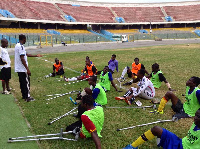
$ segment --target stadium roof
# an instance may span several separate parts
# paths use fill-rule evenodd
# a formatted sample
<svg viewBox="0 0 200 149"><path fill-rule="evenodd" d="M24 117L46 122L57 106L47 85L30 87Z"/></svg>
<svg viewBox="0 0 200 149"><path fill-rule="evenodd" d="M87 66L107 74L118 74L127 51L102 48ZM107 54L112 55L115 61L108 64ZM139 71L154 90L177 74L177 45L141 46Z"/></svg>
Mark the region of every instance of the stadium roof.
<svg viewBox="0 0 200 149"><path fill-rule="evenodd" d="M84 2L82 1L89 2L93 2L108 3L167 3L171 2L169 3L174 2L183 2L196 1L200 1L198 0L71 0L74 1L80 1ZM61 0L64 1L66 0Z"/></svg>

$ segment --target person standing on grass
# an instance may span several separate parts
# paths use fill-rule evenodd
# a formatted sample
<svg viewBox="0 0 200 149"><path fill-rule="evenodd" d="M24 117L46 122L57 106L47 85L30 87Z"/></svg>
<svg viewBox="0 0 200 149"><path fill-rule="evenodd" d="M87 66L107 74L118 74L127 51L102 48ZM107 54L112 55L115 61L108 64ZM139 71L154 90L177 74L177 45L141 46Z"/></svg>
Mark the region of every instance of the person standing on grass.
<svg viewBox="0 0 200 149"><path fill-rule="evenodd" d="M80 129L80 138L92 138L95 144L96 148L97 149L101 149L101 143L99 137L102 137L100 133L101 133L103 127L104 121L104 115L103 108L99 106L94 106L94 100L92 96L90 95L86 95L82 97L82 101L81 106L83 109L86 109L84 113L81 116L81 120L78 121L66 127L66 131L72 131L76 128Z"/></svg>
<svg viewBox="0 0 200 149"><path fill-rule="evenodd" d="M169 90L161 100L158 109L154 111L151 111L151 113L158 113L162 114L164 113L163 110L167 102L171 99L172 104L172 108L175 113L176 111L176 114L174 116L180 119L181 118L188 118L194 116L196 111L200 108L200 89L197 87L200 83L200 78L198 77L192 76L186 83L186 92L185 99L186 101L183 105L180 99L174 95L174 93L170 91Z"/></svg>
<svg viewBox="0 0 200 149"><path fill-rule="evenodd" d="M28 102L30 101L34 101L35 99L30 96L30 81L31 71L29 69L28 64L27 57L42 57L42 55L38 54L37 55L27 54L25 49L24 45L26 42L26 36L21 34L20 36L19 34L19 42L16 44L15 49L15 72L17 72L19 77L19 81L22 95L22 99L23 99Z"/></svg>
<svg viewBox="0 0 200 149"><path fill-rule="evenodd" d="M147 131L143 134L136 140L131 144L128 145L124 148L122 149L138 149L138 146L142 145L145 142L149 140L153 140L156 136L157 138L157 146L160 147L160 146L164 148L162 149L199 149L200 147L200 109L198 109L195 114L193 123L188 132L186 136L182 139L178 137L173 133L165 129L158 126L154 126L154 127Z"/></svg>
<svg viewBox="0 0 200 149"><path fill-rule="evenodd" d="M111 72L113 74L116 68L117 73L118 71L118 61L116 60L116 56L117 55L113 54L109 62L108 61L109 72Z"/></svg>
<svg viewBox="0 0 200 149"><path fill-rule="evenodd" d="M3 61L7 63L6 65L1 66L1 72L2 86L3 90L2 94L10 94L11 88L9 86L9 81L11 78L11 62L7 49L8 44L8 40L6 39L2 39L1 42L1 48L0 46L1 50L0 57L2 60Z"/></svg>
<svg viewBox="0 0 200 149"><path fill-rule="evenodd" d="M109 72L109 70L108 66L105 66L102 72L101 71L99 83L102 87L104 87L105 90L108 91L110 90L110 86L112 83L112 85L115 89L117 92L117 89L113 81L112 74L113 73Z"/></svg>

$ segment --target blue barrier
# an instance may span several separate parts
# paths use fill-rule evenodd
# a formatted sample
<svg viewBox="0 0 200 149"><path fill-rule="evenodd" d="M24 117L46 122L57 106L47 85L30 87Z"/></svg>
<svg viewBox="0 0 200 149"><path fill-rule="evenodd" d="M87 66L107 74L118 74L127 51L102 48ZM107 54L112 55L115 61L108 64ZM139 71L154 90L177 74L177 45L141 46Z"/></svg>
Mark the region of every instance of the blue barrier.
<svg viewBox="0 0 200 149"><path fill-rule="evenodd" d="M19 42L19 40L13 37L8 36L6 35L0 34L0 40L3 38L7 39L9 43L13 44L17 44L15 43Z"/></svg>
<svg viewBox="0 0 200 149"><path fill-rule="evenodd" d="M71 4L71 6L80 7L80 5L75 4Z"/></svg>
<svg viewBox="0 0 200 149"><path fill-rule="evenodd" d="M100 33L98 33L92 30L87 30L90 32L102 37L109 40L114 41L115 41L115 40L108 36L104 35Z"/></svg>
<svg viewBox="0 0 200 149"><path fill-rule="evenodd" d="M68 22L76 22L76 20L70 15L65 15L64 17L66 18Z"/></svg>
<svg viewBox="0 0 200 149"><path fill-rule="evenodd" d="M7 10L0 9L0 14L4 17L11 18L15 18L15 17L12 13Z"/></svg>
<svg viewBox="0 0 200 149"><path fill-rule="evenodd" d="M143 29L144 30L139 30L139 32L148 34L148 31Z"/></svg>
<svg viewBox="0 0 200 149"><path fill-rule="evenodd" d="M194 33L200 37L200 30L195 30Z"/></svg>
<svg viewBox="0 0 200 149"><path fill-rule="evenodd" d="M61 35L60 32L53 30L47 30L47 33L52 34Z"/></svg>
<svg viewBox="0 0 200 149"><path fill-rule="evenodd" d="M114 34L105 30L100 30L100 33L106 36L112 37Z"/></svg>
<svg viewBox="0 0 200 149"><path fill-rule="evenodd" d="M124 18L120 17L115 17L115 20L119 23L125 23L125 22Z"/></svg>
<svg viewBox="0 0 200 149"><path fill-rule="evenodd" d="M173 21L171 16L166 16L165 19L167 22L172 22Z"/></svg>

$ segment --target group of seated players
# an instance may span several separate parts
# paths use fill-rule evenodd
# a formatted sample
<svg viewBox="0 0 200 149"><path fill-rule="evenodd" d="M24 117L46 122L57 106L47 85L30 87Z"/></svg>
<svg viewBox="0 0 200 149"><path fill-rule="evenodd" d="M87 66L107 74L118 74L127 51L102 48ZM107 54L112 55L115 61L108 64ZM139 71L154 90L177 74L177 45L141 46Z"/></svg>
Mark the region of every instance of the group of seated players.
<svg viewBox="0 0 200 149"><path fill-rule="evenodd" d="M165 149L200 149L200 89L197 87L200 83L200 78L194 76L189 79L186 83L185 103L182 103L180 99L172 92L173 90L168 82L159 68L159 64L156 63L152 65L152 73L150 74L146 71L144 65L140 63L138 58L135 58L132 64L132 69L125 67L119 80L123 80L126 73L128 74L128 77L133 79L132 81L124 84L125 85L130 85L134 83L138 82L138 88L132 87L121 97L115 97L116 100L124 100L129 105L133 104L136 98L138 97L146 99L153 99L155 95L155 89L160 88L162 82L166 82L165 83L169 90L160 101L158 109L154 111L151 111L151 113L163 114L164 108L167 102L171 99L172 105L172 109L176 114L172 116L179 119L183 118L187 118L194 117L194 122L188 132L188 135L182 139L178 138L175 134L163 128L156 126L149 130L143 134L135 141L131 144L127 145L124 149L137 149L139 145L143 144L146 140L151 140L157 135L157 145L162 147ZM78 107L78 114L74 116L80 119L71 125L67 126L66 131L70 131L76 128L80 128L80 137L85 138L92 137L93 140L96 146L96 148L101 149L101 143L99 137L102 137L100 133L103 127L104 119L104 113L102 107L107 104L106 91L110 90L111 83L117 92L118 91L113 81L112 75L116 69L118 73L118 62L114 53L108 63L108 66L104 67L103 71L98 72L95 65L93 63L87 56L86 59L86 65L81 75L82 76L70 78L63 78L67 81L73 81L82 79L86 79L91 87L92 88L85 88L78 96L76 102L80 103ZM55 74L63 69L63 75L64 73L64 68L61 62L56 59L56 65L61 65L60 69L54 64L53 70ZM97 84L97 74L100 74L99 81Z"/></svg>

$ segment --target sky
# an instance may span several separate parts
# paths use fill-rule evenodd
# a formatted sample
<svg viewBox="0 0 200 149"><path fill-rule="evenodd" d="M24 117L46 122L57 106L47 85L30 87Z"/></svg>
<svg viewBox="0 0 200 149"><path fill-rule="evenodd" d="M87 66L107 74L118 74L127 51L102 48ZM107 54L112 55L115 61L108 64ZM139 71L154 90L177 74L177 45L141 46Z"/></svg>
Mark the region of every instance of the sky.
<svg viewBox="0 0 200 149"><path fill-rule="evenodd" d="M78 0L76 1L81 1L96 2L102 2L107 3L105 2L114 3L156 3L171 2L176 2L191 1L200 1L200 0Z"/></svg>

